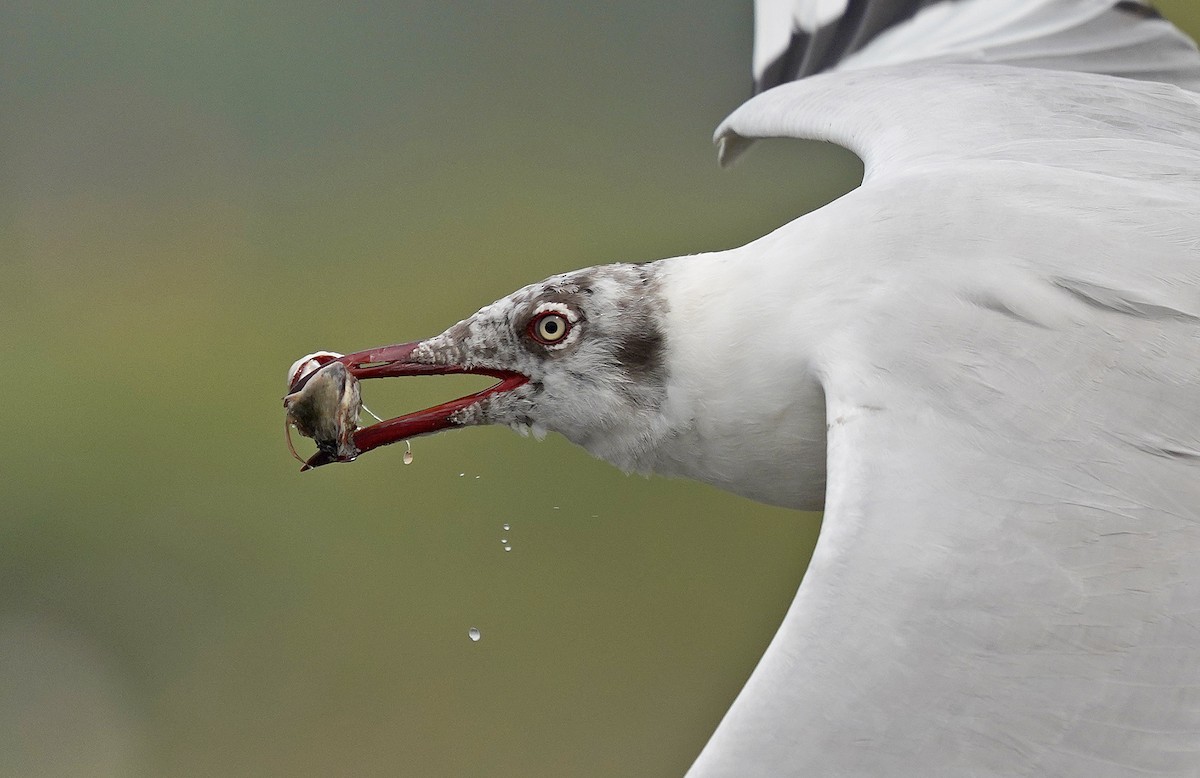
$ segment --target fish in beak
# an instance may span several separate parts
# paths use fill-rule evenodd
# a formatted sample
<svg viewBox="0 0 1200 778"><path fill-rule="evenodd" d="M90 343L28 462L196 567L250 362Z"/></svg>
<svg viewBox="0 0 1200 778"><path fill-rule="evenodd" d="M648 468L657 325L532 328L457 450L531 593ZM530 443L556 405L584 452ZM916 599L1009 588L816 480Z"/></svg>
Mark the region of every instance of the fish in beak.
<svg viewBox="0 0 1200 778"><path fill-rule="evenodd" d="M528 382L526 375L510 371L442 362L433 364L415 359L421 341L375 348L346 355L329 352L317 352L297 360L289 372L289 393L283 399L288 427L316 441L318 452L304 462L303 471L335 462L350 462L365 452L400 441L471 423L469 410L496 395L511 391ZM448 374L474 374L498 378L498 383L484 390L425 409L393 418L365 427L358 427L362 405L359 382L366 379Z"/></svg>

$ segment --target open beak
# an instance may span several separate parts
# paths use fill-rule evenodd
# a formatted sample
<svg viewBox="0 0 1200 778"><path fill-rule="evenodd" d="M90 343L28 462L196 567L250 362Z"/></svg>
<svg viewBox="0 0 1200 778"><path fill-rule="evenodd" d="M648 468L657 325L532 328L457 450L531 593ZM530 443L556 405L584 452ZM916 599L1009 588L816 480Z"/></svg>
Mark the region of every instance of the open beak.
<svg viewBox="0 0 1200 778"><path fill-rule="evenodd" d="M422 410L390 419L356 430L353 435L353 444L360 454L393 443L461 425L455 418L458 412L492 396L515 389L529 381L528 377L516 372L486 368L470 368L453 364L434 365L411 361L410 357L421 342L413 342L375 348L339 357L330 355L317 358L323 366L334 361L341 362L352 376L360 380L375 378L428 375L465 374L485 375L499 379L498 383L484 390ZM340 458L335 454L321 449L309 459L301 470L307 470L337 461L348 461L354 457ZM317 371L313 370L290 387L292 392L298 392Z"/></svg>

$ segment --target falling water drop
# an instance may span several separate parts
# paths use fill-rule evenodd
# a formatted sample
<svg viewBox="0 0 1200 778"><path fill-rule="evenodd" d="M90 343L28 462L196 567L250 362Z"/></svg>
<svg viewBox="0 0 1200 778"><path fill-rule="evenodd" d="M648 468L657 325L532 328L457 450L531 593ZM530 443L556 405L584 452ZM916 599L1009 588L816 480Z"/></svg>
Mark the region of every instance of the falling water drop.
<svg viewBox="0 0 1200 778"><path fill-rule="evenodd" d="M413 453L411 449L411 443L406 440L405 442L406 446L406 450L403 455L402 460L403 464L408 465L412 463L414 458Z"/></svg>
<svg viewBox="0 0 1200 778"><path fill-rule="evenodd" d="M504 545L504 550L505 552L509 552L512 550L512 546L508 545Z"/></svg>
<svg viewBox="0 0 1200 778"><path fill-rule="evenodd" d="M502 538L500 542L503 544L508 544L508 539L506 538Z"/></svg>
<svg viewBox="0 0 1200 778"><path fill-rule="evenodd" d="M468 635L471 641L478 642L481 638L481 633L479 629L475 627L471 627L468 631Z"/></svg>
<svg viewBox="0 0 1200 778"><path fill-rule="evenodd" d="M510 524L506 523L502 525L503 530L505 531L509 531L511 529Z"/></svg>

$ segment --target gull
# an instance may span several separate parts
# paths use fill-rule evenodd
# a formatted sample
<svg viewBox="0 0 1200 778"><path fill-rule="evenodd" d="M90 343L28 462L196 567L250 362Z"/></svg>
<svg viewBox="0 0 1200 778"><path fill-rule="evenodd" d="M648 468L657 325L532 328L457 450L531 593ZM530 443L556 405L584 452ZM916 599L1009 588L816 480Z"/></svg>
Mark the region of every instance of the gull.
<svg viewBox="0 0 1200 778"><path fill-rule="evenodd" d="M540 436L554 431L625 471L692 478L773 505L826 511L813 559L775 638L690 771L689 776L1200 775L1200 93L1200 59L1192 42L1144 3L1103 0L760 0L756 13L755 96L724 121L715 133L723 162L731 161L758 137L829 140L857 152L866 167L861 187L741 248L639 264L616 264L566 272L517 290L431 338L334 357L354 379L473 372L499 380L485 391L357 430L349 452L319 452L309 464L321 465L417 435L482 424L503 424Z"/></svg>

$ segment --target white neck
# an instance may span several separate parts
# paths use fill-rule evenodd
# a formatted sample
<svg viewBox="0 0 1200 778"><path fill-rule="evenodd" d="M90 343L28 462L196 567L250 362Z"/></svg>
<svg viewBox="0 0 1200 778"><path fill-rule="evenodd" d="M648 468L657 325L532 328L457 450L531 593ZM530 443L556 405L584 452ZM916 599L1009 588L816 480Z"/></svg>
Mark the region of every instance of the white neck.
<svg viewBox="0 0 1200 778"><path fill-rule="evenodd" d="M662 289L667 306L668 394L662 413L672 434L654 449L639 469L699 480L762 502L799 509L820 510L825 488L825 399L811 360L822 329L821 293L806 281L816 263L796 255L796 230L810 231L809 219L801 219L747 246L733 250L660 261ZM814 303L797 307L793 296L804 288Z"/></svg>

